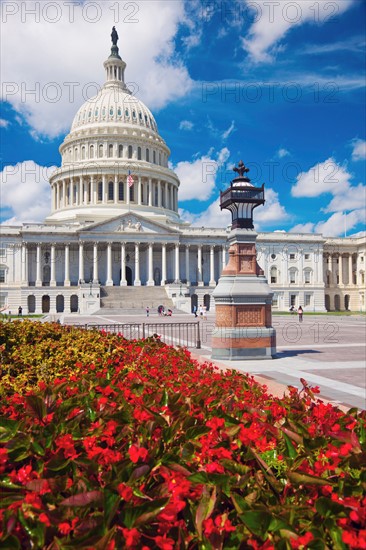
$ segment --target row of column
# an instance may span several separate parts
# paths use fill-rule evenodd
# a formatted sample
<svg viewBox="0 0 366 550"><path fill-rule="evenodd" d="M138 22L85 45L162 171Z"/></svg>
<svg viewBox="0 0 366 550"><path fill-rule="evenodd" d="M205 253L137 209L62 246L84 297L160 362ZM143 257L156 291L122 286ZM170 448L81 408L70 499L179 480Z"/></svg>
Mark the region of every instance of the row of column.
<svg viewBox="0 0 366 550"><path fill-rule="evenodd" d="M186 284L190 285L189 277L190 269L190 246L197 246L197 282L199 286L203 286L202 259L202 253L203 245L195 245L185 244L185 266ZM22 243L21 252L21 279L23 287L28 285L28 251L26 243ZM146 286L155 286L154 276L153 243L148 243L148 277ZM134 263L135 273L134 286L140 286L140 242L134 242ZM50 286L56 286L56 244L50 244ZM181 283L180 262L180 243L174 243L174 283ZM121 275L120 286L127 286L126 273L127 242L120 243L121 251ZM161 243L161 285L165 285L167 278L167 243ZM64 286L70 286L70 244L64 244L64 251L65 265L64 278ZM38 242L36 250L36 286L42 286L42 270L41 251L42 245ZM112 271L112 242L107 242L107 269L106 286L113 286ZM99 280L98 243L93 244L93 258L92 262L93 270L93 283L97 284ZM79 241L79 255L78 278L79 282L85 282L84 261L84 243ZM215 273L215 245L210 245L210 275L209 286L216 286ZM221 245L221 261L223 270L226 263L226 246Z"/></svg>
<svg viewBox="0 0 366 550"><path fill-rule="evenodd" d="M87 178L82 176L62 179L52 184L52 206L54 211L71 206L111 204L130 204L130 188L126 181L122 181L118 175L113 176L113 178L103 175L101 179L94 176ZM178 189L174 184L158 180L154 184L151 177L144 182L141 177L132 176L135 180L133 184L137 189L137 195L132 202L135 204L162 207L175 211L178 211ZM108 186L111 182L113 185L113 199L109 199L110 194ZM102 186L102 197L100 201L99 197L99 191L98 187L101 182ZM120 194L120 185L123 185L123 200L119 200Z"/></svg>
<svg viewBox="0 0 366 550"><path fill-rule="evenodd" d="M357 268L354 272L353 267L353 254L337 254L328 254L327 257L325 266L330 275L329 284L334 285L340 285L357 286ZM348 258L348 262L347 275L347 282L345 282L345 275L343 263L343 258ZM338 274L336 269L336 265L338 265ZM335 262L338 258L338 264L335 264ZM340 278L338 282L337 275Z"/></svg>

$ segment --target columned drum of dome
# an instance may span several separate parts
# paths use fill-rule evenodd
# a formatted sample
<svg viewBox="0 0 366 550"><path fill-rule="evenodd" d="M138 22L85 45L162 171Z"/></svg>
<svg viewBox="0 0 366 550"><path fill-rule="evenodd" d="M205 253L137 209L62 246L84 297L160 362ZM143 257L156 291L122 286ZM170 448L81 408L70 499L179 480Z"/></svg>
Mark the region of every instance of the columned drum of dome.
<svg viewBox="0 0 366 550"><path fill-rule="evenodd" d="M50 179L52 194L52 212L46 221L52 223L99 221L120 215L131 210L164 223L169 220L176 224L181 222L178 215L178 199L179 179L168 165L170 150L160 135L153 115L143 102L133 95L125 84L125 72L126 64L120 56L117 44L113 43L110 56L104 63L107 81L96 96L86 101L79 109L75 116L69 133L60 147L62 162L61 167L55 171Z"/></svg>

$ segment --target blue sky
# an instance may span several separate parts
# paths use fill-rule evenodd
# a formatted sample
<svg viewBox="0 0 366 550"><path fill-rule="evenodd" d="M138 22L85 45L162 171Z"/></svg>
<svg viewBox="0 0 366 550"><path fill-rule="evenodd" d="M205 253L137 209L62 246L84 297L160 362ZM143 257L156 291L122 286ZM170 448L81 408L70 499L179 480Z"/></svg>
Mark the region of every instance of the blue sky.
<svg viewBox="0 0 366 550"><path fill-rule="evenodd" d="M266 204L255 212L256 229L263 231L321 232L326 236L352 235L365 231L365 37L366 3L360 0L277 0L197 1L170 0L119 2L106 1L34 2L2 0L2 19L1 57L2 97L0 121L1 143L1 220L5 222L42 221L50 211L49 175L60 162L58 149L79 107L104 79L103 61L109 56L111 27L115 24L120 36L120 53L127 64L126 77L137 97L146 103L154 113L161 134L171 149L171 164L181 178L180 203L181 217L201 226L226 226L228 219L218 206L219 190L226 187L233 175L230 168L241 159L252 169L249 174L254 184L266 184Z"/></svg>

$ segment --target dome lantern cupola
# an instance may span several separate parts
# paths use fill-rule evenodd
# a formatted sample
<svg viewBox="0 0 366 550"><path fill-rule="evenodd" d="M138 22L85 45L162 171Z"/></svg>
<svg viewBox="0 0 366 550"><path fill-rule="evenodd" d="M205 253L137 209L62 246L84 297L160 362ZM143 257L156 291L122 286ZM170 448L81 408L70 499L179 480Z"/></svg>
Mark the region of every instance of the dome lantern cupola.
<svg viewBox="0 0 366 550"><path fill-rule="evenodd" d="M111 53L107 60L104 63L104 67L106 71L106 80L105 87L113 87L117 86L123 89L127 90L126 85L124 81L124 72L126 67L126 63L122 59L119 54L119 49L117 43L119 38L115 27L113 27L111 35L112 43Z"/></svg>

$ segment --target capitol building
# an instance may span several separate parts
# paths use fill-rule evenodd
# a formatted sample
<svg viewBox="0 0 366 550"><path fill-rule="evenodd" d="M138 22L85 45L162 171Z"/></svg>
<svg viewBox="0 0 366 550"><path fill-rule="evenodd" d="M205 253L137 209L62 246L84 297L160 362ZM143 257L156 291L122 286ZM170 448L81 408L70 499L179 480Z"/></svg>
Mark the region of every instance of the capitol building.
<svg viewBox="0 0 366 550"><path fill-rule="evenodd" d="M43 223L26 223L21 226L2 226L0 246L0 309L16 312L21 305L24 313L42 314L94 313L103 308L124 308L154 306L165 299L173 302L175 308L188 312L196 305L204 304L212 311L215 306L212 295L227 259L228 228L195 227L181 219L178 213L179 178L169 166L169 147L160 135L153 115L144 103L132 95L125 83L126 64L119 55L116 37L112 34L112 52L104 63L106 82L96 97L85 102L76 113L69 133L60 147L61 165L50 177L51 197L50 214ZM366 237L328 239L319 234L258 233L257 242L258 262L267 278L273 293L273 311L288 311L290 307L302 305L305 311L319 312L339 310L365 311L365 271Z"/></svg>

